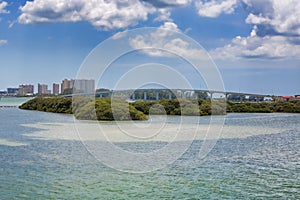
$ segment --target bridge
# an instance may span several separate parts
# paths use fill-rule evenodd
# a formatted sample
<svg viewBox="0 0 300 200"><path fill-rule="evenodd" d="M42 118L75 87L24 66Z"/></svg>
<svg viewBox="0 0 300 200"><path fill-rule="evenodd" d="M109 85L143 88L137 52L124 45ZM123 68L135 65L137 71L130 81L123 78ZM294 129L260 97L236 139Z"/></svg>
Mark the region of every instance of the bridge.
<svg viewBox="0 0 300 200"><path fill-rule="evenodd" d="M235 92L231 92L212 90L202 90L180 89L138 89L134 90L132 89L128 90L103 91L92 93L78 93L66 95L63 95L64 97L69 98L79 96L87 96L99 98L103 98L107 97L114 98L120 98L132 101L139 100L151 100L172 99L179 98L190 99L194 99L198 98L205 99L216 99L225 98L228 100L240 102L248 100L249 101L262 101L267 98L274 100L274 95L259 94L247 93Z"/></svg>

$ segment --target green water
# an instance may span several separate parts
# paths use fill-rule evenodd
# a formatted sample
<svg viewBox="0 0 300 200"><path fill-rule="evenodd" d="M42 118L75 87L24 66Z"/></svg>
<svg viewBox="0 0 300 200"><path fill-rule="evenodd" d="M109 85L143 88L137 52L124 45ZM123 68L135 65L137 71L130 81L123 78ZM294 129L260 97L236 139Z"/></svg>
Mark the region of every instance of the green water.
<svg viewBox="0 0 300 200"><path fill-rule="evenodd" d="M30 100L31 99L33 98L31 97L0 97L0 106L17 106L15 107L19 106L24 103Z"/></svg>
<svg viewBox="0 0 300 200"><path fill-rule="evenodd" d="M34 125L48 123L48 128L73 124L74 120L72 116L21 110L17 109L0 109L0 199L296 199L300 198L299 168L300 164L300 115L284 114L231 114L227 116L225 126L230 127L239 126L241 132L247 129L259 132L253 136L242 138L219 139L217 143L205 160L199 160L197 155L203 141L195 140L185 154L174 163L162 169L148 173L134 174L121 172L110 168L98 161L87 151L82 142L71 139L47 139L38 136L49 130L34 127ZM135 142L118 143L120 147L131 149L147 149L156 148L164 143L158 142L141 143ZM171 117L167 119L167 124L178 124L179 117ZM265 134L267 129L280 131L273 134ZM66 134L66 129L62 131L56 134ZM190 117L191 123L196 123ZM204 122L209 118L202 118Z"/></svg>

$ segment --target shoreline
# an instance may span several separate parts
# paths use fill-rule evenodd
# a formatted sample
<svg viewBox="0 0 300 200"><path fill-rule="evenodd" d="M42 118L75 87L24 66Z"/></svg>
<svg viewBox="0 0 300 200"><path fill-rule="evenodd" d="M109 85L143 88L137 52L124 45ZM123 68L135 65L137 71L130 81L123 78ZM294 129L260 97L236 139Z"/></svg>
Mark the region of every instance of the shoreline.
<svg viewBox="0 0 300 200"><path fill-rule="evenodd" d="M31 110L54 113L69 114L73 114L77 120L112 121L132 121L130 120L144 121L148 120L149 115L189 116L211 116L226 115L229 113L300 113L300 101L280 102L268 102L254 103L248 102L240 103L226 102L222 100L211 102L210 100L196 99L186 100L188 99L180 99L153 101L145 101L141 100L132 103L128 103L121 99L114 99L113 101L109 98L98 98L96 99L84 97L77 97L73 99L60 97L45 98L37 97L26 102L19 106L20 109Z"/></svg>

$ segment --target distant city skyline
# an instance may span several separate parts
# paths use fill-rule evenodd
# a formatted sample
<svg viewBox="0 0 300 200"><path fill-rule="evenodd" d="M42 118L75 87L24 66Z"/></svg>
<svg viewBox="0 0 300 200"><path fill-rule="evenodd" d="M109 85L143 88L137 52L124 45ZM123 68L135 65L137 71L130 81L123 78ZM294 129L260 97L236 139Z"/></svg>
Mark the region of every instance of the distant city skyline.
<svg viewBox="0 0 300 200"><path fill-rule="evenodd" d="M78 78L77 74L84 60L97 45L111 37L120 37L124 31L136 28L150 27L165 28L185 34L203 46L212 58L219 70L224 82L225 90L230 91L282 95L296 95L300 93L300 42L300 1L296 0L279 1L275 0L262 1L252 0L212 0L195 0L171 1L163 0L154 1L142 0L135 0L125 3L119 0L105 1L93 1L79 0L61 1L58 7L57 1L47 0L15 1L0 0L0 91L19 86L19 84L35 84L35 92L37 92L37 83L47 84L49 89L53 90L52 83L58 83L66 77ZM96 79L96 88L102 87L113 89L116 82L121 75L137 64L132 57L111 71L98 83ZM148 41L143 35L139 38L128 38L128 43L135 47L141 47L146 44L155 46L157 42L165 41L164 35L157 35L159 37ZM170 50L180 47L184 55L192 51L179 43L169 47ZM150 54L147 60L158 61L165 59L157 54ZM196 84L198 82L187 72L187 79ZM169 64L184 71L186 66L180 66L170 62ZM113 46L107 51L112 51L119 46Z"/></svg>
<svg viewBox="0 0 300 200"><path fill-rule="evenodd" d="M18 95L25 96L38 94L36 95L56 95L63 94L65 89L69 89L70 91L68 92L92 93L96 90L95 81L96 80L90 79L68 79L66 78L61 81L61 83L55 83L49 84L39 83L33 84L35 83L27 84L21 84L20 83L18 87L10 87L6 89L2 90L0 90L1 94L5 94L5 92L9 95ZM50 88L52 85L52 91ZM36 85L37 87L34 86Z"/></svg>

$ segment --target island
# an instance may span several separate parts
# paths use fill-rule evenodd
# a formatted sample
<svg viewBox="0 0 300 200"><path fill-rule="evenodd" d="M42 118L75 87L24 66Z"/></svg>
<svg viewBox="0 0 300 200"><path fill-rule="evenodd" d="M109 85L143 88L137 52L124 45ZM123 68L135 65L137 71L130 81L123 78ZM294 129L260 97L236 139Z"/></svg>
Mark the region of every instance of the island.
<svg viewBox="0 0 300 200"><path fill-rule="evenodd" d="M275 112L300 113L300 101L296 100L287 102L241 102L237 103L221 100L188 99L164 99L157 101L150 101L140 100L129 103L122 99L114 98L99 98L81 97L79 96L74 98L54 97L37 97L23 104L18 108L22 109L56 113L73 114L78 120L90 120L109 121L118 120L122 121L131 120L147 120L149 114L160 115L174 115L197 116L222 115L233 112L238 113L270 113Z"/></svg>

